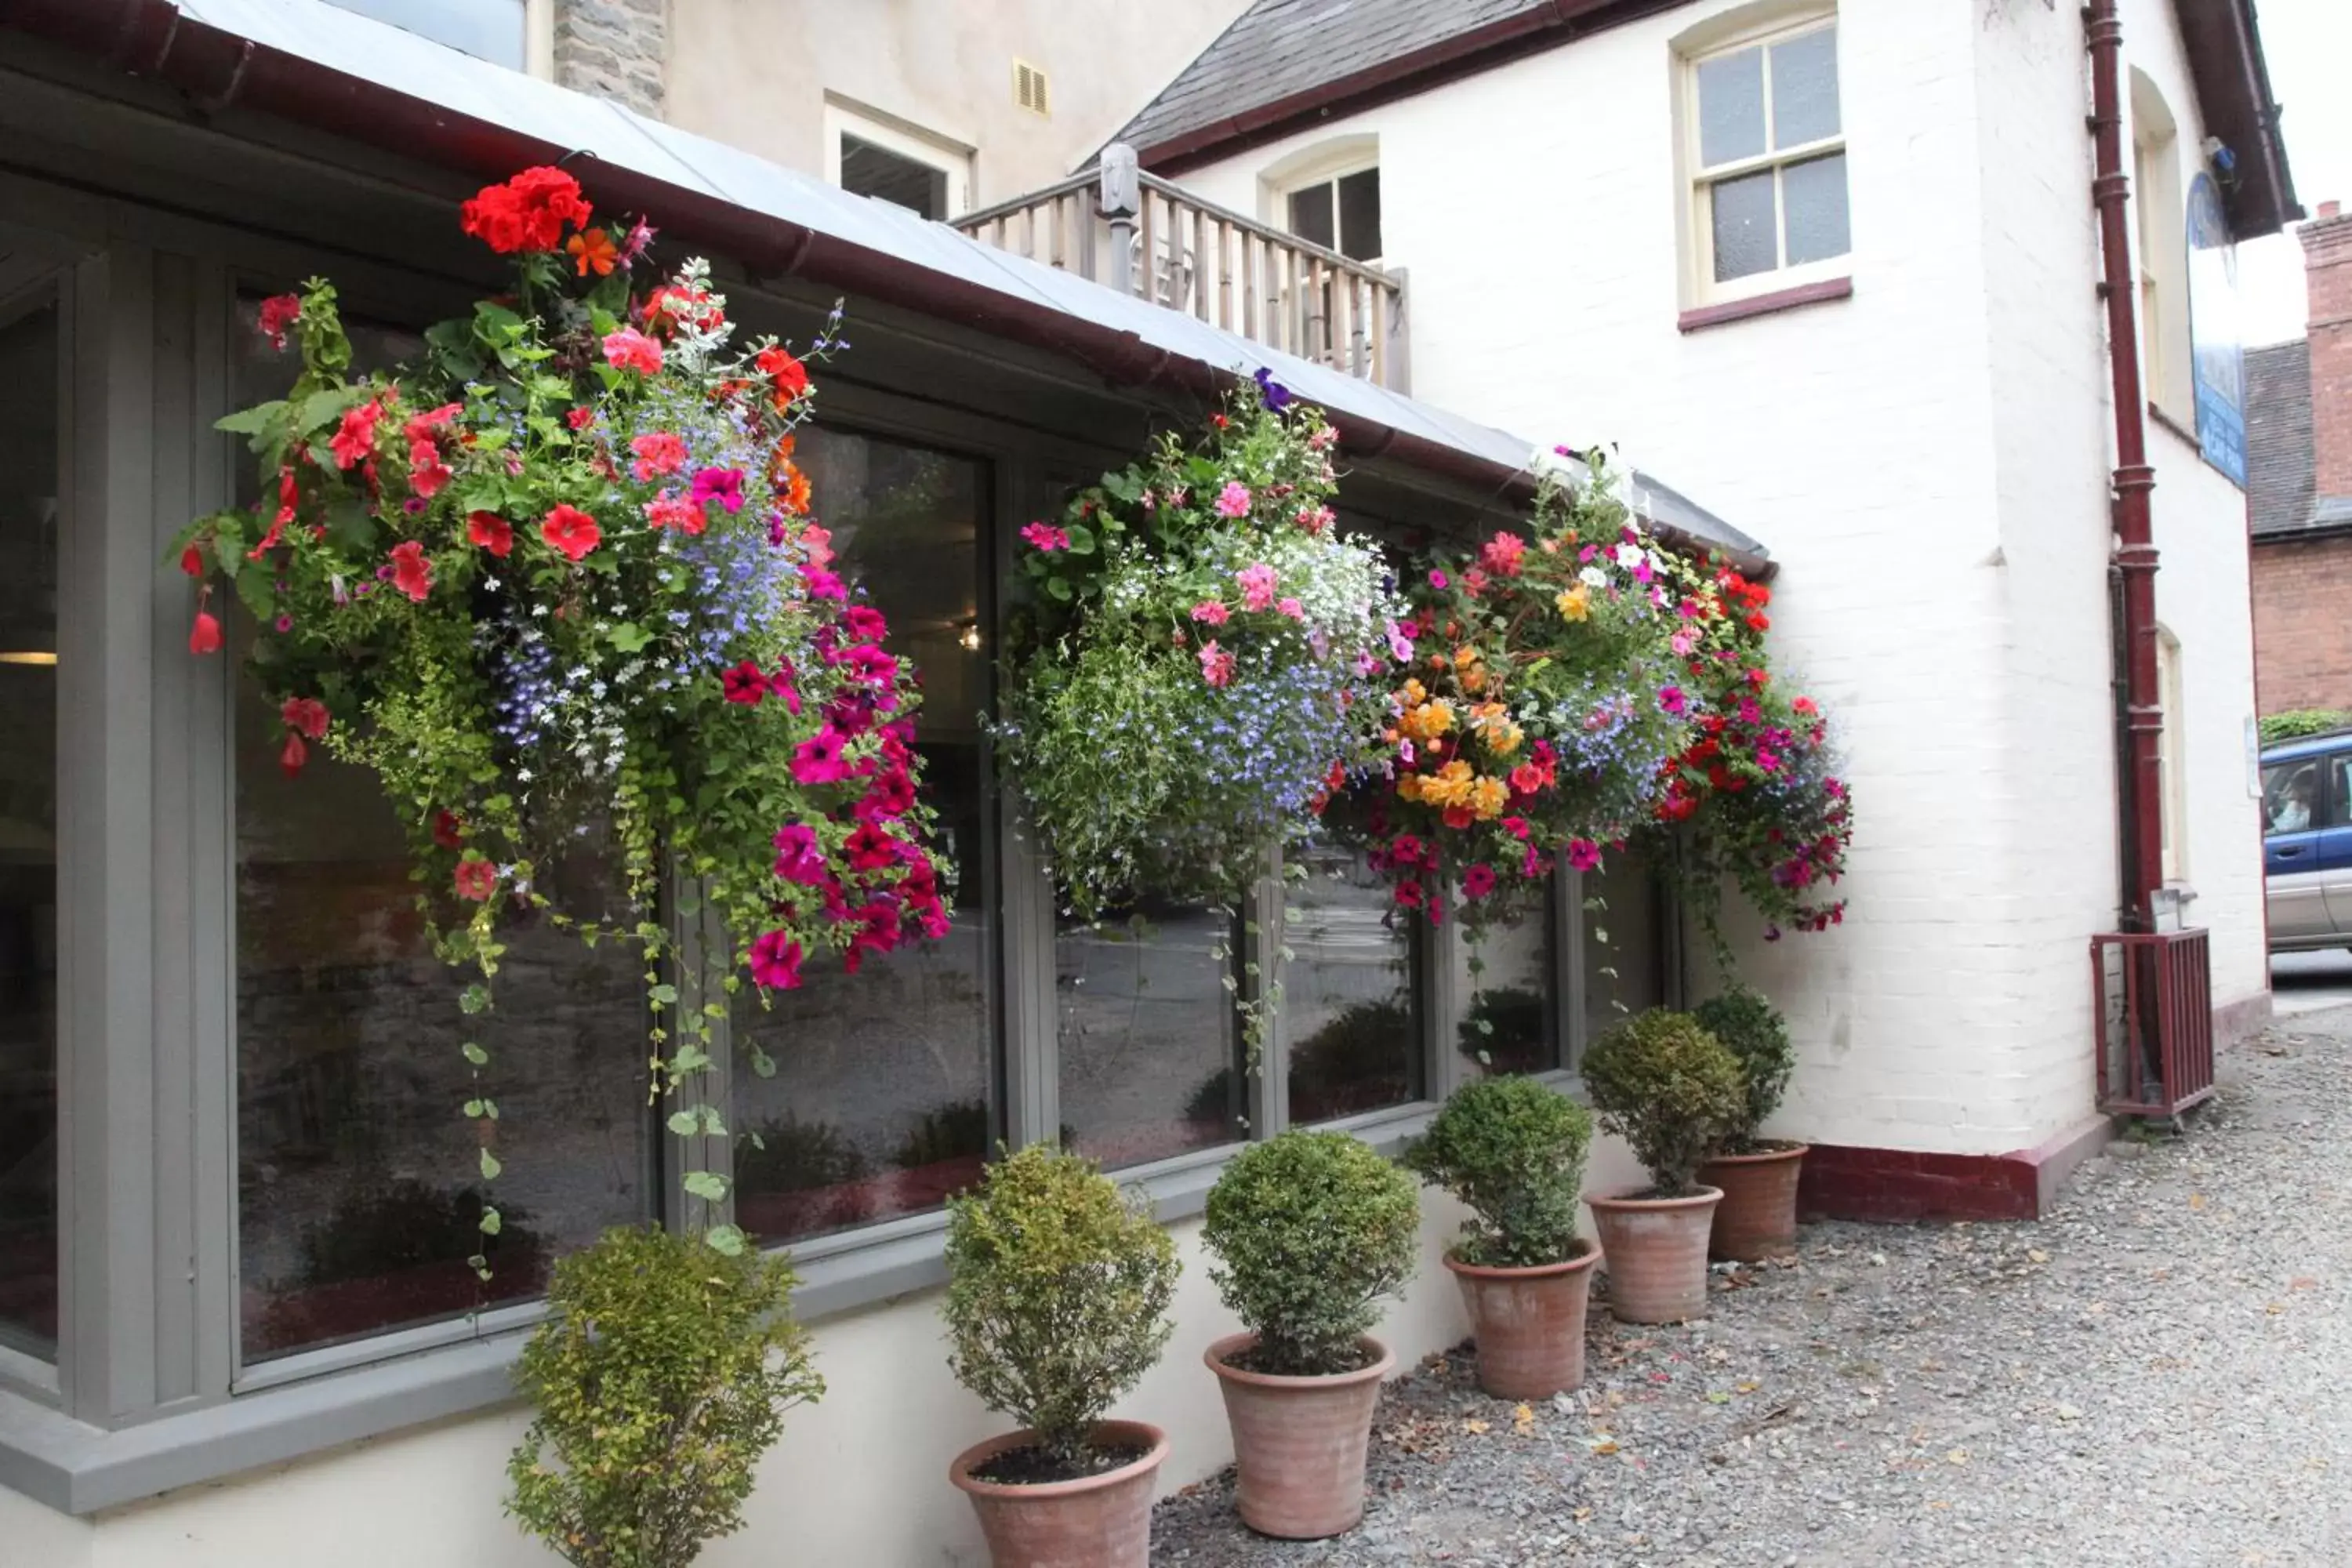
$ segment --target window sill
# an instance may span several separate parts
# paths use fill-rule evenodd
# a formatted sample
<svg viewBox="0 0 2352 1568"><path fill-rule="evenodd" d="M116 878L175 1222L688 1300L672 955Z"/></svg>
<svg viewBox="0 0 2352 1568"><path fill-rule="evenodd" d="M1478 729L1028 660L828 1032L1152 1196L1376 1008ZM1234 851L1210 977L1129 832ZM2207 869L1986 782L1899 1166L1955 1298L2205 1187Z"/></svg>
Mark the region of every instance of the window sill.
<svg viewBox="0 0 2352 1568"><path fill-rule="evenodd" d="M1854 290L1851 276L1803 284L1681 311L1677 330L1685 334L1703 329L1764 315L1777 313L1816 303L1850 298Z"/></svg>
<svg viewBox="0 0 2352 1568"><path fill-rule="evenodd" d="M269 1363L281 1381L217 1404L112 1430L85 1424L29 1395L0 1388L0 1484L63 1513L84 1515L411 1426L495 1408L514 1400L510 1372L537 1309L517 1308L526 1322L494 1332L296 1380L283 1376L299 1364ZM943 1286L945 1214L935 1213L802 1245L793 1253L800 1281L793 1310L805 1324ZM1238 1142L1112 1173L1144 1190L1163 1225L1196 1217ZM1424 1129L1437 1107L1423 1101L1323 1125L1352 1133L1391 1158Z"/></svg>

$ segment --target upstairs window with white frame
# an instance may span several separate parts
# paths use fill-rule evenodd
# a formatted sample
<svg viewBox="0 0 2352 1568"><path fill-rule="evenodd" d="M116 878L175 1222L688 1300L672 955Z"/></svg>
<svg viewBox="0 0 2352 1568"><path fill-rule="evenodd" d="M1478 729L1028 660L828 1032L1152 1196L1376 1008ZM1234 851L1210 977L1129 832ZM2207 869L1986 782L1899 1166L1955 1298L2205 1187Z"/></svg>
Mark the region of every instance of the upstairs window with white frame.
<svg viewBox="0 0 2352 1568"><path fill-rule="evenodd" d="M943 138L916 132L837 104L826 105L825 132L829 176L843 189L904 207L933 221L941 221L971 209L971 150Z"/></svg>
<svg viewBox="0 0 2352 1568"><path fill-rule="evenodd" d="M1379 169L1373 166L1339 174L1289 189L1285 195L1286 227L1299 238L1335 250L1351 259L1370 264L1383 256Z"/></svg>
<svg viewBox="0 0 2352 1568"><path fill-rule="evenodd" d="M524 0L329 0L330 5L378 20L471 56L517 71L530 70L536 33L549 28L552 17L541 14L548 8Z"/></svg>
<svg viewBox="0 0 2352 1568"><path fill-rule="evenodd" d="M1685 138L1697 298L1734 298L1830 276L1850 250L1848 192L1833 14L1752 33L1688 58L1684 74Z"/></svg>
<svg viewBox="0 0 2352 1568"><path fill-rule="evenodd" d="M2137 215L2136 239L2143 384L2147 400L2183 430L2194 431L2196 419L2192 372L2192 345L2188 297L2188 247L2178 123L2157 87L2136 68L2128 79L2133 135L2133 167L2128 203Z"/></svg>

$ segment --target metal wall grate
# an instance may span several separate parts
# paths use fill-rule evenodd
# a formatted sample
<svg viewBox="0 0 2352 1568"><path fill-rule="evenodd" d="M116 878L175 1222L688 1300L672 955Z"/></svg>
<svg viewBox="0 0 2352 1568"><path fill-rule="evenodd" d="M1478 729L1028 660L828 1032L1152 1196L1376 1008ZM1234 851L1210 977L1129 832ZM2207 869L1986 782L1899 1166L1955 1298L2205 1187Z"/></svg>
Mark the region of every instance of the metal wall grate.
<svg viewBox="0 0 2352 1568"><path fill-rule="evenodd" d="M2091 953L2102 1079L2101 1109L2107 1113L2171 1119L2214 1093L2214 1047L2208 931L2192 929L2141 933L2099 933L2092 938Z"/></svg>

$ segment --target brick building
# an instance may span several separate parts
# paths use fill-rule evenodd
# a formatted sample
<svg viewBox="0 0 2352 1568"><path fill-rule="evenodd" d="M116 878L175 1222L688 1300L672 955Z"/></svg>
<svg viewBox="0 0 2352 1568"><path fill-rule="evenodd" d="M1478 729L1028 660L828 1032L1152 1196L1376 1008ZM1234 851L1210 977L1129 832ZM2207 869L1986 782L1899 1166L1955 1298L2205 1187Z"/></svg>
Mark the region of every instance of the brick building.
<svg viewBox="0 0 2352 1568"><path fill-rule="evenodd" d="M2297 231L2305 252L2308 308L2306 338L2250 351L2246 361L2251 529L2259 700L2263 713L2352 706L2352 218L2330 202Z"/></svg>

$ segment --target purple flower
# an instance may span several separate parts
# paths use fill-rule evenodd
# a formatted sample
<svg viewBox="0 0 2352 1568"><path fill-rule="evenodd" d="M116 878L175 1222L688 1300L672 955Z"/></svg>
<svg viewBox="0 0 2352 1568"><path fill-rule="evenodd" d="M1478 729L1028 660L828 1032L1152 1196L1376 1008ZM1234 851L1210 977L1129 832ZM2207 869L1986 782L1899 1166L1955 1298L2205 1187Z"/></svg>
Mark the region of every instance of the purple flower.
<svg viewBox="0 0 2352 1568"><path fill-rule="evenodd" d="M1273 380L1269 367L1261 366L1255 374L1254 378L1259 386L1265 406L1270 412L1280 413L1295 400L1288 389Z"/></svg>
<svg viewBox="0 0 2352 1568"><path fill-rule="evenodd" d="M1669 685L1659 691L1658 700L1661 709L1668 714L1677 717L1685 715L1687 710L1687 701L1685 694L1679 687Z"/></svg>

